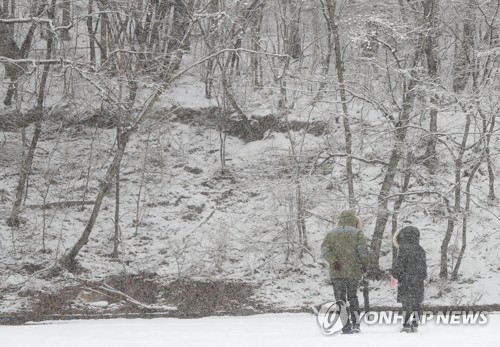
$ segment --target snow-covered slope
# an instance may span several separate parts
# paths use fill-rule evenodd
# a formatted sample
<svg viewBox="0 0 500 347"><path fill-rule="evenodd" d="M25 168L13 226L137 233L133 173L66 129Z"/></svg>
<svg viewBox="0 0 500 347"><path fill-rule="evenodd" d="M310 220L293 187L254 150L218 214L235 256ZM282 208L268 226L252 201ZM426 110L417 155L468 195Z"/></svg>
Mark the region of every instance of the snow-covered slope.
<svg viewBox="0 0 500 347"><path fill-rule="evenodd" d="M35 292L57 293L63 286L76 285L86 280L101 280L118 273L156 273L163 282L185 277L246 281L256 287L256 299L277 307L292 308L330 300L332 296L325 265L320 256L319 246L331 222L347 204L342 157L314 171L312 163L325 147L342 151L339 124L332 122L332 133L321 137L305 135L302 155L303 161L300 181L306 209L306 227L310 252L299 259L296 236L291 230L296 193L295 164L290 158L290 139L287 133L270 133L262 140L246 143L238 138L226 137L226 172L221 172L219 131L213 126L162 121L158 114L128 145L121 171L121 203L120 224L122 235L119 260L110 259L114 229L114 190L109 192L89 241L77 259L85 272L76 275L64 272L48 279L43 273L32 276L33 272L50 267L79 237L90 214L91 206L42 209L36 206L46 202L92 200L111 159L115 135L113 130L96 130L83 126L69 129L59 128L52 123L46 125L36 154L25 207L21 216L24 222L19 229L13 230L4 225L13 201L21 150L19 133L4 133L0 154L0 263L0 311L13 311L27 307ZM440 243L446 227L444 218L433 213L441 207L432 199L413 197L404 205L399 217L399 226L410 222L422 229L422 243L427 252L430 277L425 295L427 304L491 304L500 302L499 278L500 242L496 206L488 206L479 199L487 182L486 176L479 176L474 194L479 197L471 215L469 245L458 281L450 282L438 280ZM365 234L369 239L374 228L377 196L384 168L355 161L355 182L360 214L365 222ZM376 115L369 111L364 119L353 124L353 131L363 133L364 143L355 143L357 155L384 159L388 151L387 135L377 135ZM187 107L207 107L212 104L204 99L202 84L190 75L181 80L160 106L171 103ZM372 305L396 305L396 295L386 279L372 282ZM418 180L434 180L437 186L447 186L450 180L448 163L444 163L438 173L431 177L422 171L414 183L418 188ZM391 244L388 226L382 245L381 267L386 270L390 268ZM291 133L296 142L302 139L301 131ZM452 244L460 245L458 237L454 236ZM441 119L445 127L448 121L444 115ZM318 117L325 111L318 107Z"/></svg>

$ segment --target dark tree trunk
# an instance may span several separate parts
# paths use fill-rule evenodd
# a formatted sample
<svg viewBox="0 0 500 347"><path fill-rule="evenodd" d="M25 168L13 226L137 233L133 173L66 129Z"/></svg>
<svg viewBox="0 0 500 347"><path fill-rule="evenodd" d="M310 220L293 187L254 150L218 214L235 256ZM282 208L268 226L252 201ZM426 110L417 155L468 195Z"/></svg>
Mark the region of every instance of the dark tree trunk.
<svg viewBox="0 0 500 347"><path fill-rule="evenodd" d="M424 5L424 26L426 30L424 34L424 49L427 61L427 68L429 77L429 81L431 90L437 88L438 80L438 60L436 52L436 14L439 4L439 0L425 0ZM425 155L427 167L433 172L435 171L437 162L436 153L436 138L437 128L438 110L437 106L438 102L438 96L434 93L432 93L430 99L431 105L429 131L429 138Z"/></svg>
<svg viewBox="0 0 500 347"><path fill-rule="evenodd" d="M71 5L72 1L68 0L62 0L62 26L65 27L69 27L71 23ZM69 33L69 28L64 28L61 32L61 39L65 41L70 41L71 37Z"/></svg>
<svg viewBox="0 0 500 347"><path fill-rule="evenodd" d="M456 38L455 41L455 53L453 63L453 90L455 93L459 93L463 92L469 80L471 73L471 57L473 50L475 27L475 0L468 0L465 13L463 20L462 33L462 39Z"/></svg>
<svg viewBox="0 0 500 347"><path fill-rule="evenodd" d="M28 153L21 166L18 184L16 191L16 198L14 202L12 212L6 223L10 226L19 226L19 215L21 208L22 202L28 179L31 171L34 155L41 131L41 119L43 116L43 108L45 97L47 81L50 68L50 64L45 64L43 70L39 87L37 99L37 119L35 123L35 127L34 132ZM28 46L33 36L35 27L32 25L24 42L21 49L21 54L27 54ZM46 59L50 59L52 56L54 38L51 32L47 40L46 49ZM51 8L48 10L49 18L54 19L54 9L56 0L52 0Z"/></svg>
<svg viewBox="0 0 500 347"><path fill-rule="evenodd" d="M31 171L32 164L34 155L37 145L41 131L41 122L42 121L38 120L35 122L35 126L33 135L28 152L22 163L19 175L19 179L16 191L16 196L11 214L7 221L7 225L11 227L15 227L19 226L19 216L28 178Z"/></svg>
<svg viewBox="0 0 500 347"><path fill-rule="evenodd" d="M455 175L454 198L454 207L452 212L448 217L448 224L446 232L441 245L440 273L439 274L440 278L448 278L448 248L453 232L455 225L455 221L461 210L461 185L463 158L465 151L471 123L471 114L468 113L461 145L459 152L455 160Z"/></svg>
<svg viewBox="0 0 500 347"><path fill-rule="evenodd" d="M100 50L100 63L102 67L107 62L108 56L107 58L108 50L108 30L109 22L108 17L106 13L102 13L101 15L100 13L100 42L99 46Z"/></svg>
<svg viewBox="0 0 500 347"><path fill-rule="evenodd" d="M40 83L37 101L37 108L41 111L43 107L45 100L46 87L50 68L51 64L45 64L44 66ZM54 40L54 34L49 32L47 39L47 48L46 59L49 60L51 59L52 55ZM54 8L56 0L52 0L51 10L49 9L50 16L49 18L53 19L55 15L54 14Z"/></svg>
<svg viewBox="0 0 500 347"><path fill-rule="evenodd" d="M369 271L372 277L378 277L380 273L379 263L381 246L385 229L389 216L388 204L390 192L393 185L395 176L399 162L402 156L402 152L406 139L407 131L407 127L415 98L415 88L417 83L414 77L408 82L408 88L404 97L403 108L401 112L400 118L396 125L395 134L395 138L388 166L377 201L377 214L375 227L370 245L371 253L371 259Z"/></svg>
<svg viewBox="0 0 500 347"><path fill-rule="evenodd" d="M95 69L96 65L96 61L95 40L95 33L93 27L93 18L91 15L93 11L94 4L94 0L89 0L88 5L88 14L86 22L87 26L87 31L89 38L89 48L90 60L91 64Z"/></svg>
<svg viewBox="0 0 500 347"><path fill-rule="evenodd" d="M92 212L82 235L81 236L72 248L60 261L62 265L68 268L72 268L76 263L76 257L83 246L87 244L91 233L98 216L104 198L109 189L118 170L126 148L130 135L129 133L124 132L120 137L117 143L117 148L112 163L104 177L101 183L100 189L96 198Z"/></svg>
<svg viewBox="0 0 500 347"><path fill-rule="evenodd" d="M258 8L254 14L252 32L252 42L253 48L255 52L259 52L261 48L260 46L261 30L264 12L263 9L264 8L263 3ZM260 55L254 53L251 57L252 72L253 76L254 87L257 89L263 86L262 73L261 75L262 68Z"/></svg>
<svg viewBox="0 0 500 347"><path fill-rule="evenodd" d="M326 56L324 60L323 71L323 76L327 77L329 75L331 62L331 58L333 54L334 49L333 32L332 24L330 18L332 13L334 14L331 9L332 5L330 1L326 0L327 1L321 0L323 8L322 12L327 24L327 47L328 47ZM322 95L322 91L327 87L328 82L324 81L326 82L321 82L319 89L318 95L316 96L317 100Z"/></svg>
<svg viewBox="0 0 500 347"><path fill-rule="evenodd" d="M0 14L3 16L9 13L9 8L10 8L9 4L10 0L3 0L2 8L0 10Z"/></svg>
<svg viewBox="0 0 500 347"><path fill-rule="evenodd" d="M119 252L119 247L121 235L120 230L120 164L119 162L116 170L115 181L115 206L114 227L115 231L113 239L113 251L111 255L112 258L118 258ZM121 132L119 125L116 130L116 134L117 144L120 140Z"/></svg>
<svg viewBox="0 0 500 347"><path fill-rule="evenodd" d="M451 279L456 280L458 276L458 272L460 268L465 252L467 245L467 230L468 214L470 209L470 205L471 197L470 190L474 177L484 160L484 156L483 154L471 171L467 183L465 193L466 199L465 204L465 208L462 219L462 245L458 256L456 265L453 269ZM486 152L483 153L486 154Z"/></svg>
<svg viewBox="0 0 500 347"><path fill-rule="evenodd" d="M355 207L354 185L353 178L352 155L352 136L350 124L350 117L348 113L347 100L345 86L345 68L340 41L340 35L338 25L336 19L336 0L327 1L328 16L329 26L332 30L334 50L336 62L335 63L339 87L339 92L342 106L343 116L343 123L345 140L346 162L346 173L348 192L348 202L351 209Z"/></svg>
<svg viewBox="0 0 500 347"><path fill-rule="evenodd" d="M293 59L299 59L302 55L302 47L300 31L301 3L298 3L294 0L286 0L286 1L290 8L289 16L284 18L285 21L289 19L288 30L286 40L286 53L290 55Z"/></svg>
<svg viewBox="0 0 500 347"><path fill-rule="evenodd" d="M386 173L378 198L377 205L377 215L375 227L370 246L372 257L369 271L372 277L378 277L380 272L379 265L380 252L384 231L389 217L388 202L390 191L393 185L395 175L397 167L402 155L401 150L402 141L404 141L406 136L406 130L399 128L395 130L400 135L396 135L398 139L394 143Z"/></svg>
<svg viewBox="0 0 500 347"><path fill-rule="evenodd" d="M173 14L174 21L172 29L172 40L170 40L168 46L167 45L168 52L173 52L176 50L181 49L187 51L190 49L190 42L189 38L187 34L189 29L190 24L188 11L189 11L188 5L185 1L181 0L174 0L174 16Z"/></svg>
<svg viewBox="0 0 500 347"><path fill-rule="evenodd" d="M18 46L13 37L13 24L0 24L0 54L11 59L22 59L27 57L30 50L36 27L37 27L37 23L32 23L20 48ZM16 95L17 89L17 83L19 79L25 72L26 64L18 64L4 63L5 74L10 80L10 81L6 95L4 99L4 104L8 106L12 105L12 98Z"/></svg>

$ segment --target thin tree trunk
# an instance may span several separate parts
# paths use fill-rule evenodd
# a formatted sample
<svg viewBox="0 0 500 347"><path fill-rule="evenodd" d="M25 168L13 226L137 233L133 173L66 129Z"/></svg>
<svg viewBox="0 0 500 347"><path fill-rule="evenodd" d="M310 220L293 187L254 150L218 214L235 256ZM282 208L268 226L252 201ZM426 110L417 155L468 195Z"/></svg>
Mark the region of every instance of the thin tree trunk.
<svg viewBox="0 0 500 347"><path fill-rule="evenodd" d="M461 146L458 155L455 160L455 175L454 198L454 204L453 213L448 218L448 224L446 232L441 245L440 273L439 274L440 278L448 278L448 248L453 232L456 218L460 212L461 206L461 180L462 176L461 173L463 161L463 157L465 152L467 139L469 135L471 122L471 114L468 112Z"/></svg>
<svg viewBox="0 0 500 347"><path fill-rule="evenodd" d="M389 216L388 203L388 199L393 183L397 167L401 157L401 148L400 150L401 143L396 140L393 146L386 174L378 198L377 206L378 205L376 222L374 231L370 245L372 256L372 260L370 266L370 271L371 275L378 277L380 271L379 268L379 261L381 245L386 224ZM402 132L401 128L396 130Z"/></svg>
<svg viewBox="0 0 500 347"><path fill-rule="evenodd" d="M300 181L300 170L297 174L296 187L296 191L297 209L296 213L297 215L297 219L296 223L299 234L299 238L300 250L299 256L302 257L305 249L308 249L307 233L305 221L305 215L304 200L302 192L302 189ZM299 163L297 163L299 171L300 169Z"/></svg>
<svg viewBox="0 0 500 347"><path fill-rule="evenodd" d="M330 1L321 0L322 8L323 15L326 21L327 27L327 33L326 37L327 41L327 52L324 63L322 71L323 75L327 80L330 71L331 59L333 53L334 47L332 31L333 32L331 21L330 18L332 12L334 15L334 11L330 10L332 5ZM319 88L318 93L315 98L320 99L322 95L323 91L326 87L328 83L327 81L321 81Z"/></svg>
<svg viewBox="0 0 500 347"><path fill-rule="evenodd" d="M90 60L92 67L96 68L96 62L95 41L95 33L93 27L93 18L91 14L92 14L94 5L94 0L89 0L88 5L88 14L86 22L89 39Z"/></svg>
<svg viewBox="0 0 500 347"><path fill-rule="evenodd" d="M45 100L46 87L50 68L51 64L45 64L43 70L41 79L39 87L39 91L37 101L37 107L40 113L43 107ZM49 33L47 39L47 45L46 60L50 60L52 56L52 53L54 41L54 33ZM55 8L54 10L56 0L52 0L51 8L49 10L49 18L53 20L55 16L54 14Z"/></svg>
<svg viewBox="0 0 500 347"><path fill-rule="evenodd" d="M458 276L458 272L460 268L465 252L467 244L467 229L468 215L470 208L470 203L471 199L470 194L470 190L474 177L480 166L484 160L484 155L481 158L471 171L467 183L465 192L466 196L465 208L462 219L462 244L457 261L452 273L451 279L456 280Z"/></svg>
<svg viewBox="0 0 500 347"><path fill-rule="evenodd" d="M474 0L468 0L466 9L463 20L462 33L462 39L456 38L455 41L455 50L453 64L453 90L455 93L459 93L463 92L468 82L471 73L470 69L471 63L471 58L473 51L475 29L476 15Z"/></svg>
<svg viewBox="0 0 500 347"><path fill-rule="evenodd" d="M490 203L496 199L495 194L495 186L494 188L495 180L495 174L493 168L493 164L491 158L491 152L490 148L491 136L494 130L495 125L496 121L496 116L494 113L491 117L490 125L488 129L488 122L484 113L480 110L480 115L482 119L483 126L483 130L485 146L485 154L488 172L489 184L489 188L488 199Z"/></svg>
<svg viewBox="0 0 500 347"><path fill-rule="evenodd" d="M168 52L173 54L176 50L181 49L189 52L190 46L190 41L186 34L188 31L190 26L188 13L190 5L187 1L181 0L174 0L174 16L173 14L174 21L171 34L174 41L169 41L167 46Z"/></svg>
<svg viewBox="0 0 500 347"><path fill-rule="evenodd" d="M346 160L346 174L348 190L348 202L351 209L355 207L356 202L355 201L353 177L352 158L352 135L350 125L350 117L348 113L347 100L345 88L345 79L344 75L345 69L340 42L340 35L335 13L336 9L336 0L332 0L328 5L330 26L332 30L334 49L336 61L335 65L336 67L337 75L339 86L339 92L342 106L343 116L343 123L345 140Z"/></svg>
<svg viewBox="0 0 500 347"><path fill-rule="evenodd" d="M487 163L488 172L489 180L489 188L488 199L490 202L494 202L496 198L495 193L495 174L493 168L491 157L490 149L488 144L488 148L486 149Z"/></svg>
<svg viewBox="0 0 500 347"><path fill-rule="evenodd" d="M404 201L405 195L403 195L407 192L409 185L411 176L411 172L410 168L413 162L413 155L410 151L407 156L405 172L404 173L403 183L401 189L401 194L398 198L394 204L392 216L392 232L391 234L393 238L398 228L398 220L399 212ZM397 248L393 243L392 248L392 267L393 269L397 256Z"/></svg>
<svg viewBox="0 0 500 347"><path fill-rule="evenodd" d="M22 58L14 38L15 24L0 24L0 55L13 59ZM16 65L4 64L5 73L4 80L7 76L10 80L4 102L5 106L10 106L12 103L12 98L17 92L17 81L20 75L19 70ZM3 0L3 8L0 7L0 18L7 18L11 17L9 10L9 0Z"/></svg>
<svg viewBox="0 0 500 347"><path fill-rule="evenodd" d="M435 49L436 43L435 32L436 34L436 24L435 22L436 12L439 5L439 0L426 0L424 3L424 20L426 32L425 31L424 38L425 52L427 60L427 68L431 86L431 90L437 88L438 78L438 60ZM430 99L431 105L429 131L430 138L427 145L426 154L425 153L427 167L433 171L436 169L437 160L436 155L436 140L438 111L437 107L438 101L438 96L433 92Z"/></svg>
<svg viewBox="0 0 500 347"><path fill-rule="evenodd" d="M114 225L115 231L113 241L114 246L113 251L111 257L114 258L118 258L119 247L120 241L120 186L120 164L119 162L116 170L115 181L115 208ZM117 144L120 139L121 133L120 128L118 125L116 134Z"/></svg>
<svg viewBox="0 0 500 347"><path fill-rule="evenodd" d="M71 1L69 0L62 0L62 26L65 27L69 27L71 23ZM64 28L61 32L61 36L62 40L66 41L70 41L71 37L69 33L69 28Z"/></svg>
<svg viewBox="0 0 500 347"><path fill-rule="evenodd" d="M108 27L109 23L108 16L106 13L101 13L101 22L100 26L101 30L101 41L99 45L99 49L101 50L101 66L105 65L108 58Z"/></svg>
<svg viewBox="0 0 500 347"><path fill-rule="evenodd" d="M68 268L72 268L76 263L76 257L83 246L87 244L92 230L99 214L100 209L105 196L111 185L118 170L126 148L130 134L126 132L120 135L120 137L117 143L117 150L114 156L112 163L104 177L101 183L101 186L97 196L95 202L92 212L82 235L72 248L61 260L62 265Z"/></svg>
<svg viewBox="0 0 500 347"><path fill-rule="evenodd" d="M7 221L7 225L11 227L15 227L19 226L19 215L21 208L22 203L28 177L31 171L32 164L34 155L37 145L41 131L41 122L42 121L38 120L35 122L35 126L33 135L28 152L22 163L20 171L18 185L16 191L16 196L11 214Z"/></svg>
<svg viewBox="0 0 500 347"><path fill-rule="evenodd" d="M252 41L253 48L255 52L260 52L260 45L261 31L264 11L263 10L263 3L259 7L256 14L254 19L255 23L252 32ZM262 75L260 73L262 66L261 58L259 54L255 54L251 56L252 62L252 71L253 75L254 87L257 89L261 88L263 85Z"/></svg>
<svg viewBox="0 0 500 347"><path fill-rule="evenodd" d="M148 137L146 141L146 146L144 152L144 156L142 164L141 176L140 180L139 189L137 196L136 204L135 223L135 231L134 236L137 236L141 220L140 213L140 204L142 195L142 191L145 184L145 179L147 167L147 163L149 146L151 133L148 133Z"/></svg>
<svg viewBox="0 0 500 347"><path fill-rule="evenodd" d="M208 100L212 98L213 83L214 75L214 59L207 60L204 79L205 89L205 96ZM198 24L203 34L205 41L207 47L209 52L212 50L215 45L215 33L211 32L211 28L216 26L216 20L212 18L208 18L208 31L204 30L201 24ZM209 3L207 7L210 12L215 13L220 10L220 5L218 1L214 0L209 0Z"/></svg>

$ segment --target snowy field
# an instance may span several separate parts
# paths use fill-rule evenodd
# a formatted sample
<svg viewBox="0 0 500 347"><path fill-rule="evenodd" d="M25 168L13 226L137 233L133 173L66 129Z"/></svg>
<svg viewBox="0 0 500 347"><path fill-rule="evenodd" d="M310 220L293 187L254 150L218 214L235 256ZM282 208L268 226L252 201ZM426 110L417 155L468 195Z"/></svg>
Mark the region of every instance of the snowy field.
<svg viewBox="0 0 500 347"><path fill-rule="evenodd" d="M146 320L142 319L128 320L124 319L108 320L68 321L47 322L22 326L0 326L1 347L10 347L32 346L41 347L110 347L145 346L149 347L170 346L201 346L205 347L216 346L331 346L335 345L428 347L433 346L468 346L472 344L483 347L500 345L498 333L500 326L500 314L490 314L488 323L483 326L446 326L427 323L421 327L419 334L404 334L399 332L400 325L380 325L362 326L362 333L358 335L340 335L326 336L322 334L316 323L316 317L309 314L268 314L248 317L211 317L199 319L160 319Z"/></svg>

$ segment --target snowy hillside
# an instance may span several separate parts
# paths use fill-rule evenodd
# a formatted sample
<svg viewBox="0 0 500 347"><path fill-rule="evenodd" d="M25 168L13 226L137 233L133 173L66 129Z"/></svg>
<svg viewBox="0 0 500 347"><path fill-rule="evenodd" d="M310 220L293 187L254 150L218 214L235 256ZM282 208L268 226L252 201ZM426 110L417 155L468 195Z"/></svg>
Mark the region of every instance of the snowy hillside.
<svg viewBox="0 0 500 347"><path fill-rule="evenodd" d="M352 209L364 222L363 231L370 247L370 298L372 307L399 307L389 281L395 253L391 235L408 224L420 228L420 242L427 254L424 306L451 306L500 305L500 269L499 146L497 124L499 101L500 32L495 20L500 14L500 2L461 0L451 2L378 0L338 1L82 1L3 1L0 10L0 63L2 67L0 129L0 321L42 320L58 315L90 315L162 313L166 316L189 317L307 311L310 305L332 300L333 292L319 246L344 209ZM285 317L292 325L305 325L306 316ZM425 334L414 344L428 342ZM448 339L452 334L448 331L438 338ZM235 318L230 324L246 324ZM275 316L265 316L274 324Z"/></svg>
<svg viewBox="0 0 500 347"><path fill-rule="evenodd" d="M12 233L3 223L1 232L2 292L2 310L6 312L27 309L34 298L30 293L55 294L65 286L82 286L82 281L98 281L117 274L155 273L159 282L169 282L177 278L190 277L206 280L225 280L247 282L255 287L255 300L276 308L298 308L329 300L332 296L325 263L321 258L319 246L326 232L334 226L330 222L345 205L342 168L338 160L328 169L321 168L303 178L309 214L306 220L310 253L299 259L296 252L286 259L288 245L285 224L290 222L289 205L293 192L292 164L288 163L290 142L286 133L271 132L263 140L248 142L229 136L226 141L227 167L223 175L220 170L219 133L207 124L185 125L173 119L168 125L154 128L155 120L141 133L133 137L125 156L121 172L121 217L122 242L118 260L110 259L114 226L114 191L109 192L91 238L78 259L82 269L76 276L65 272L52 279L44 273L34 276L30 274L50 267L82 232L91 206L58 207L42 210L43 202L74 201L91 200L111 158L106 149L113 146L114 130L94 130L85 126L75 130L57 129L55 124L43 135L37 152L21 227ZM500 235L490 228L496 223L488 212L478 209L471 219L470 251L464 261L460 279L456 282L438 280L438 271L440 236L446 227L444 220L428 214L432 206L423 199L401 210L400 222L418 226L422 231L422 243L428 254L429 275L425 304L454 305L495 304L499 302L498 268ZM8 215L16 180L15 172L20 154L19 134L4 133L2 157L2 216ZM369 239L373 227L379 171L360 162L356 167L356 182L362 195L360 213L365 223L365 235ZM186 107L207 107L201 86L189 78L181 81L172 93L175 102ZM375 306L396 306L395 291L389 288L388 278L372 282L371 301ZM306 134L304 152L312 157L324 148L324 138ZM390 269L391 236L387 234L383 242L382 267ZM355 126L354 131L377 131L368 118L363 123ZM364 144L372 153L382 153L383 142ZM446 176L435 179L437 184L446 184Z"/></svg>

